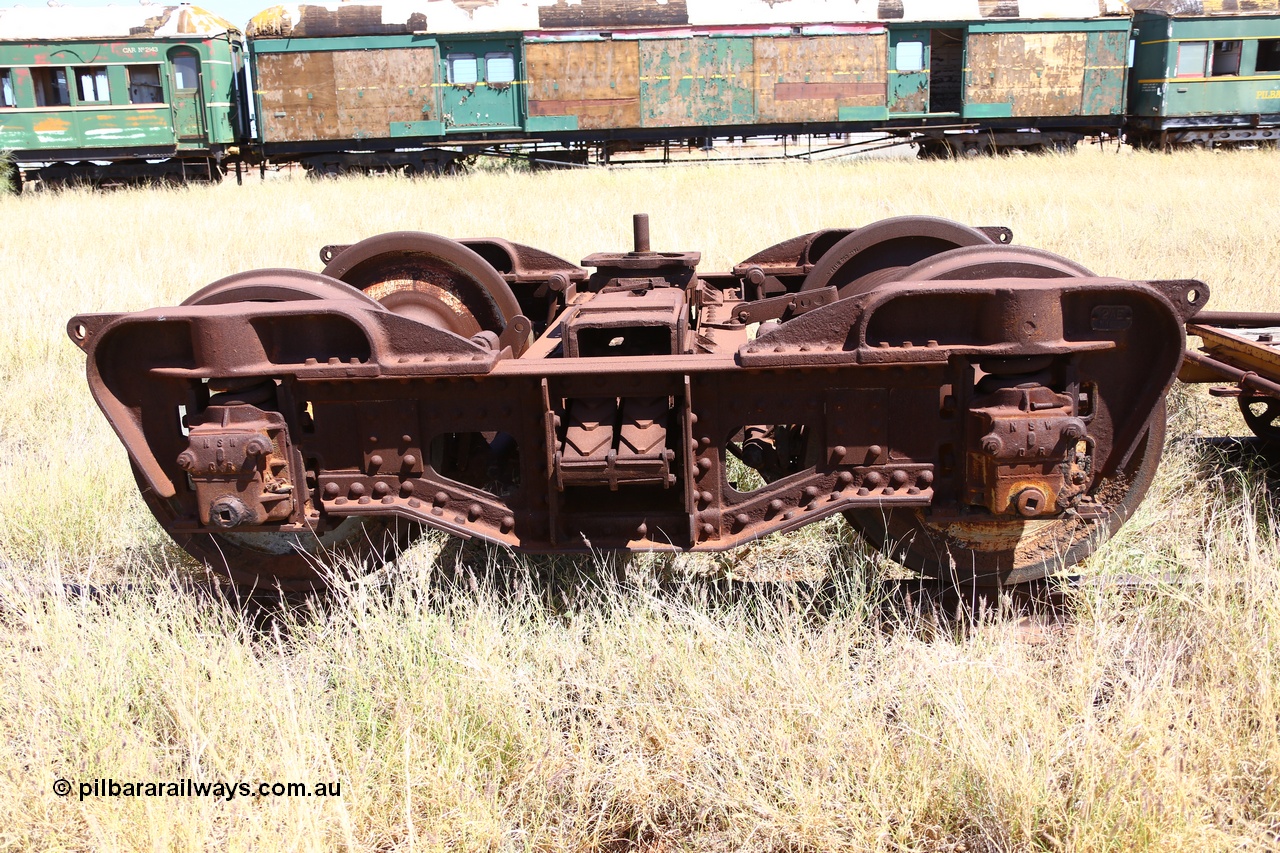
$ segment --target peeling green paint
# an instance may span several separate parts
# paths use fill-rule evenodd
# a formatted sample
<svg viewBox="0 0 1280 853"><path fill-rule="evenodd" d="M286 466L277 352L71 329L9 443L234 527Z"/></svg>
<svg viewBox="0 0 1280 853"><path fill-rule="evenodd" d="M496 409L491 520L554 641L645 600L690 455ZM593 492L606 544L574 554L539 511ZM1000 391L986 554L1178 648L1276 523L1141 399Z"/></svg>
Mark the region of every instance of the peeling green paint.
<svg viewBox="0 0 1280 853"><path fill-rule="evenodd" d="M754 41L749 38L696 37L691 39L668 39L645 41L640 44L640 112L642 127L707 126L751 124L756 120L754 61Z"/></svg>

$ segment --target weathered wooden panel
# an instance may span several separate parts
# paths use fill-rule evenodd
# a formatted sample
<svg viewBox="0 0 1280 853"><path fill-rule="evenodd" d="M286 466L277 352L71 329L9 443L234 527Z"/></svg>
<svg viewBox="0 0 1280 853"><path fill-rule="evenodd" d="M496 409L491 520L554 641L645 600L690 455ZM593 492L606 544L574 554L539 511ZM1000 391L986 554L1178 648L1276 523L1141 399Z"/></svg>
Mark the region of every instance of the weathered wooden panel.
<svg viewBox="0 0 1280 853"><path fill-rule="evenodd" d="M287 142L342 138L336 119L337 101L333 81L333 54L328 52L258 54L256 70L264 140L268 142Z"/></svg>
<svg viewBox="0 0 1280 853"><path fill-rule="evenodd" d="M578 0L555 0L554 5L541 6L538 10L540 28L546 29L565 28L570 29L602 27L685 26L690 22L685 0Z"/></svg>
<svg viewBox="0 0 1280 853"><path fill-rule="evenodd" d="M970 34L968 45L968 84L966 88L966 104L1012 104L1012 116L1055 116L1078 115L1081 108L1086 60L1087 33L996 33Z"/></svg>
<svg viewBox="0 0 1280 853"><path fill-rule="evenodd" d="M527 44L525 50L526 75L528 80L528 113L532 116L577 116L579 129L640 126L639 44L635 41L603 41L599 42L563 42Z"/></svg>
<svg viewBox="0 0 1280 853"><path fill-rule="evenodd" d="M436 53L431 47L375 50L259 54L257 67L264 139L269 142L292 142L334 139L388 138L391 122L412 122L438 119L435 97Z"/></svg>
<svg viewBox="0 0 1280 853"><path fill-rule="evenodd" d="M882 33L799 38L756 38L754 47L757 90L757 120L762 123L836 120L840 107L885 106L887 35Z"/></svg>
<svg viewBox="0 0 1280 853"><path fill-rule="evenodd" d="M333 54L334 81L336 85L337 122L340 135L349 138L388 138L391 123L439 120L435 97L437 59L435 49L422 47L356 51L340 51Z"/></svg>
<svg viewBox="0 0 1280 853"><path fill-rule="evenodd" d="M1091 32L1088 37L1082 96L1081 115L1119 115L1124 113L1125 78L1127 67L1128 32Z"/></svg>
<svg viewBox="0 0 1280 853"><path fill-rule="evenodd" d="M756 118L753 39L747 38L695 37L641 41L639 49L641 127L691 127L755 123Z"/></svg>

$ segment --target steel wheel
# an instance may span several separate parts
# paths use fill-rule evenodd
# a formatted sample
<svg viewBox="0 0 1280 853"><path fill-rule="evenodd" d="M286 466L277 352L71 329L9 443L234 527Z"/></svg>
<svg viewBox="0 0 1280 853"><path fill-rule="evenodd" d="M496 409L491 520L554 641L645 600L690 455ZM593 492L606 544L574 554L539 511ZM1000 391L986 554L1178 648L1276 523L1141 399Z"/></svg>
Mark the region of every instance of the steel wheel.
<svg viewBox="0 0 1280 853"><path fill-rule="evenodd" d="M995 518L979 510L962 521L936 522L922 509L855 510L844 514L851 526L873 546L895 560L923 575L960 586L993 587L1024 583L1044 578L1081 561L1113 535L1137 508L1153 480L1163 448L1166 420L1165 404L1163 398L1129 464L1113 478L1101 480L1088 493L1105 501L1108 512L1104 518L1086 519L1071 515L1050 519Z"/></svg>
<svg viewBox="0 0 1280 853"><path fill-rule="evenodd" d="M191 533L172 529L186 514L179 499L163 499L150 488L135 466L133 471L145 504L179 547L239 587L299 591L324 586L326 567L362 569L379 565L396 552L408 546L418 531L412 524L384 518L347 518L306 533L284 532L241 532ZM287 270L261 270L229 276L202 289L182 304L197 305L346 298L369 300L366 296L339 281L315 273ZM260 383L255 387L236 391L263 402L275 396L270 383Z"/></svg>
<svg viewBox="0 0 1280 853"><path fill-rule="evenodd" d="M836 285L842 298L864 293L919 262L960 247L996 245L991 238L979 230L940 218L916 216L886 219L855 230L827 250L802 283L802 292Z"/></svg>
<svg viewBox="0 0 1280 853"><path fill-rule="evenodd" d="M1239 407L1247 425L1256 436L1267 441L1276 442L1280 441L1280 399L1272 397L1243 393L1238 399Z"/></svg>
<svg viewBox="0 0 1280 853"><path fill-rule="evenodd" d="M520 306L510 287L498 272L476 252L457 242L422 232L394 232L370 238L347 248L331 260L323 273L356 287L391 311L467 338L484 331L499 333L520 313Z"/></svg>
<svg viewBox="0 0 1280 853"><path fill-rule="evenodd" d="M870 544L911 569L944 582L982 586L997 586L1037 580L1083 559L1118 529L1140 502L1150 484L1162 451L1165 428L1164 403L1162 399L1138 450L1131 457L1130 464L1113 478L1095 483L1088 494L1104 497L1110 512L1104 519L1082 519L1076 516L1041 519L996 517L977 509L963 520L936 522L922 509L857 510L846 513L846 519ZM882 276L881 283L987 279L1003 277L1036 278L1088 277L1093 273L1077 263L1040 249L995 245L967 246L936 254L890 276Z"/></svg>

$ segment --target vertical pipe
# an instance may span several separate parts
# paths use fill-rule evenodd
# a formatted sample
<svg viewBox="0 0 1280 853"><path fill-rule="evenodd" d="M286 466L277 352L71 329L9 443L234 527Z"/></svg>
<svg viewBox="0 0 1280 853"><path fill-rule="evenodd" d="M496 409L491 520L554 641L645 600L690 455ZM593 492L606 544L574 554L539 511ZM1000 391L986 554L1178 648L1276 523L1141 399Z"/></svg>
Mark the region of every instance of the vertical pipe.
<svg viewBox="0 0 1280 853"><path fill-rule="evenodd" d="M634 253L646 253L651 251L650 244L649 218L648 214L634 214L633 219Z"/></svg>

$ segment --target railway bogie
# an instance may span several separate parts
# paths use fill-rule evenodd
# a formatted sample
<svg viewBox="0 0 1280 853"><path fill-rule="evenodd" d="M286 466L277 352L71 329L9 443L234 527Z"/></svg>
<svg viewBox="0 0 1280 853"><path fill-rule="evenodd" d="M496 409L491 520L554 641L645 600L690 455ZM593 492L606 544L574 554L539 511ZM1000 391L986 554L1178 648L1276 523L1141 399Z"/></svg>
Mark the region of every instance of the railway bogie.
<svg viewBox="0 0 1280 853"><path fill-rule="evenodd" d="M1008 230L911 217L801 236L756 254L727 273L701 274L697 251L653 251L645 218L637 217L633 250L595 253L578 265L539 250L497 239L457 241L411 231L323 249L324 273L271 270L239 274L207 287L176 308L72 318L69 334L87 353L91 390L129 452L150 507L175 540L238 582L314 583L311 555L333 546L355 562L377 561L419 525L531 552L708 551L739 547L841 512L873 543L922 573L1001 585L1042 577L1083 558L1127 517L1148 486L1162 447L1165 394L1182 363L1185 321L1203 305L1209 290L1195 281L1126 281L1101 277L1066 259L1011 244Z"/></svg>

